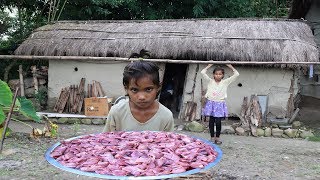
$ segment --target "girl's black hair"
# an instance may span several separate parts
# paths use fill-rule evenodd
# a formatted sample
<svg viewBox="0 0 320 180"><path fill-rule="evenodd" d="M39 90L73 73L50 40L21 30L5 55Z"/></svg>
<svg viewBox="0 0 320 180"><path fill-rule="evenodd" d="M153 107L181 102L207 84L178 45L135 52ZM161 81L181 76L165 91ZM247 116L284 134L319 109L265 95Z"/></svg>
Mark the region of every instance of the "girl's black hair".
<svg viewBox="0 0 320 180"><path fill-rule="evenodd" d="M145 75L150 76L153 82L156 86L160 87L159 68L157 65L151 62L140 60L139 61L135 61L129 64L124 68L123 77L123 84L126 89L129 85L131 79L134 79L136 83L137 81L137 80L141 78L147 76Z"/></svg>
<svg viewBox="0 0 320 180"><path fill-rule="evenodd" d="M220 71L221 71L224 76L225 72L224 69L220 67L216 67L215 69L214 67L213 74L215 74L215 72Z"/></svg>

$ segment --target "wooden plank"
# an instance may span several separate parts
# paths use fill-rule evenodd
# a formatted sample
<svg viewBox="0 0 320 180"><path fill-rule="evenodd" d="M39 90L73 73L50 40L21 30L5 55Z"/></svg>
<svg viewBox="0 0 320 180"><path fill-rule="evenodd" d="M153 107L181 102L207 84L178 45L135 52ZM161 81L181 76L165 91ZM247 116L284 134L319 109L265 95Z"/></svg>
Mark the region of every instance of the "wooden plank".
<svg viewBox="0 0 320 180"><path fill-rule="evenodd" d="M104 97L106 96L106 94L102 87L101 83L99 82L98 82L100 93L101 91L101 96Z"/></svg>
<svg viewBox="0 0 320 180"><path fill-rule="evenodd" d="M87 116L79 114L72 114L62 113L64 114L60 113L55 113L41 112L37 112L38 117L39 116L44 115L50 118L54 118L54 117L58 118L62 117L75 118L107 118L107 116Z"/></svg>
<svg viewBox="0 0 320 180"><path fill-rule="evenodd" d="M0 60L14 59L25 60L55 60L62 61L66 60L87 61L92 61L97 63L102 62L118 61L123 62L129 62L137 60L139 60L139 58L129 58L131 59L120 57L103 57L81 56L40 56L18 55L0 55ZM144 59L144 61L159 62L165 63L186 64L233 64L246 65L250 64L257 65L263 65L272 64L270 65L279 64L292 64L303 65L316 64L320 64L320 63L317 58L314 58L315 62L305 62L301 61L297 62L293 61L263 61L265 62L257 61L219 61L209 60L205 61L193 60L192 59L188 60L184 60L162 59Z"/></svg>
<svg viewBox="0 0 320 180"><path fill-rule="evenodd" d="M65 88L65 92L62 99L61 104L58 110L59 113L62 113L64 110L66 105L69 98L70 92L70 88L68 89L69 88Z"/></svg>
<svg viewBox="0 0 320 180"><path fill-rule="evenodd" d="M85 84L85 78L82 78L80 82L79 89L79 97L80 95L79 103L77 108L77 112L80 113L83 106L83 103L85 95L85 90L84 92Z"/></svg>
<svg viewBox="0 0 320 180"><path fill-rule="evenodd" d="M63 88L60 92L59 98L57 100L53 109L54 112L58 112L59 107L63 93Z"/></svg>

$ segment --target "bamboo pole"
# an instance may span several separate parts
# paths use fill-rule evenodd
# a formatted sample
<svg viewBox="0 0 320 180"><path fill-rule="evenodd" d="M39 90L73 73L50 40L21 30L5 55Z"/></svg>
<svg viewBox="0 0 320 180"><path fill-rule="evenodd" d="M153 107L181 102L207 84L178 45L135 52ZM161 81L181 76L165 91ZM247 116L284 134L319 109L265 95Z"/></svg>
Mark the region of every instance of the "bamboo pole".
<svg viewBox="0 0 320 180"><path fill-rule="evenodd" d="M20 86L20 96L25 96L24 88L24 84L23 73L22 65L19 65L19 72Z"/></svg>
<svg viewBox="0 0 320 180"><path fill-rule="evenodd" d="M129 62L137 60L140 60L140 58L133 58L127 59L129 58L115 57L103 57L81 56L38 56L18 55L0 55L0 60L14 59L21 60L64 60L85 61L118 61ZM252 65L281 64L299 64L303 65L320 64L320 62L319 61L315 62L294 62L272 61L264 61L266 62L260 61L219 61L209 60L205 61L197 60L184 60L162 59L142 59L145 61L159 62L166 63L187 64L233 64L248 65Z"/></svg>
<svg viewBox="0 0 320 180"><path fill-rule="evenodd" d="M8 129L9 121L10 121L14 106L15 106L17 96L19 89L19 87L17 87L17 88L14 95L13 102L11 105L10 110L8 114L7 118L5 122L4 128L2 134L0 148L0 154L2 153L4 141L6 133L7 127Z"/></svg>
<svg viewBox="0 0 320 180"><path fill-rule="evenodd" d="M37 71L36 66L32 66L31 69L32 69L33 79L35 93L37 94L39 89L38 81L37 77L36 72Z"/></svg>

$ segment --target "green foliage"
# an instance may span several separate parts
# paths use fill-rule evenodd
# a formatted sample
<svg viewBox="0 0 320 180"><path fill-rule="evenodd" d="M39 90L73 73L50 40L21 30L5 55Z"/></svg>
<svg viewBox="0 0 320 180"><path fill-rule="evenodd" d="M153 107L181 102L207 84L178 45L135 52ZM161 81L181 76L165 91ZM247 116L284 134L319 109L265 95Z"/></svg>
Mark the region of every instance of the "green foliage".
<svg viewBox="0 0 320 180"><path fill-rule="evenodd" d="M13 103L12 102L13 95L7 83L4 82L0 80L0 106L3 107L11 107L9 106Z"/></svg>
<svg viewBox="0 0 320 180"><path fill-rule="evenodd" d="M12 103L12 93L8 85L4 82L0 80L0 126L4 121L6 116L5 115L5 111L8 111ZM36 111L34 109L32 102L24 97L19 97L16 101L14 111L18 111L25 116L30 118L38 122L40 121L40 118L36 115Z"/></svg>
<svg viewBox="0 0 320 180"><path fill-rule="evenodd" d="M33 106L32 102L24 97L20 97L17 99L19 99L21 106L19 109L19 112L25 116L36 121L36 122L40 122L40 118L36 115L36 112Z"/></svg>

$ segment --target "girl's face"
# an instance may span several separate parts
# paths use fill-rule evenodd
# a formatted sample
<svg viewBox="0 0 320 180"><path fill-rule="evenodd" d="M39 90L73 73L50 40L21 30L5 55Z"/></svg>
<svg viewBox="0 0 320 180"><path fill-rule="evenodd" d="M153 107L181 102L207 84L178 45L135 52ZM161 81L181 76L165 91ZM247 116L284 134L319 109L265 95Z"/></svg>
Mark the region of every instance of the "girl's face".
<svg viewBox="0 0 320 180"><path fill-rule="evenodd" d="M130 98L130 101L137 107L141 109L147 109L152 106L157 96L157 94L160 89L160 87L159 87L153 83L152 79L148 76L146 76L137 80L135 79L131 79L127 88L126 86L126 91Z"/></svg>
<svg viewBox="0 0 320 180"><path fill-rule="evenodd" d="M219 82L223 79L224 75L222 71L220 70L217 71L216 70L214 74L213 74L215 81Z"/></svg>

